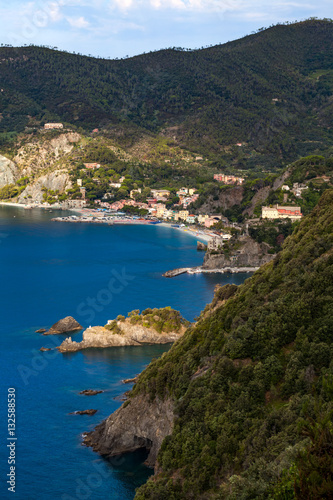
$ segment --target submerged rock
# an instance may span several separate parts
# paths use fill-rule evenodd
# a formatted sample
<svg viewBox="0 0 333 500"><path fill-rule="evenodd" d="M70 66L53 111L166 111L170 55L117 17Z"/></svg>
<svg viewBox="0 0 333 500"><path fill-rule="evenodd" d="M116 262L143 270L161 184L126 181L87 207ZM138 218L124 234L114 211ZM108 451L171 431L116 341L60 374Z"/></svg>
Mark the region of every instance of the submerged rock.
<svg viewBox="0 0 333 500"><path fill-rule="evenodd" d="M80 330L83 328L73 317L69 316L63 318L53 325L51 327L48 331L43 334L45 335L54 334L58 334L76 331Z"/></svg>
<svg viewBox="0 0 333 500"><path fill-rule="evenodd" d="M74 414L78 415L82 415L86 414L89 415L93 415L99 410L93 409L87 409L89 410L86 410L71 412L70 415Z"/></svg>
<svg viewBox="0 0 333 500"><path fill-rule="evenodd" d="M49 351L52 349L50 348L41 347L40 350L40 351L45 352L45 351Z"/></svg>
<svg viewBox="0 0 333 500"><path fill-rule="evenodd" d="M97 390L87 389L88 390L84 390L78 393L82 395L91 396L96 395L100 393L101 393L105 392L101 390Z"/></svg>

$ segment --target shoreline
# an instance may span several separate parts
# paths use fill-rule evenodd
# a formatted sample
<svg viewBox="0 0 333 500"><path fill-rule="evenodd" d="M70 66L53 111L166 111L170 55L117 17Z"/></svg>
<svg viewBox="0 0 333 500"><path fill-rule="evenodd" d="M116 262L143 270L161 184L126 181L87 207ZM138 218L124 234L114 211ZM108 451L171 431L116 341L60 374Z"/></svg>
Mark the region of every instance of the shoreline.
<svg viewBox="0 0 333 500"><path fill-rule="evenodd" d="M112 217L106 214L97 213L86 209L68 209L81 215L81 217L77 219L72 219L68 217L57 217L51 220L59 222L82 223L90 223L110 225L153 225L178 230L191 236L207 244L214 236L213 234L206 233L203 228L197 229L193 229L188 226L180 227L182 226L176 227L174 223L162 221L155 221L143 219L134 219L130 217L124 218L119 217L118 219L115 213ZM93 217L93 219L89 219L88 217Z"/></svg>
<svg viewBox="0 0 333 500"><path fill-rule="evenodd" d="M206 233L204 229L197 229L195 230L188 226L180 227L175 227L172 223L164 222L153 223L156 221L148 221L150 220L141 221L137 219L123 219L114 217L114 222L110 219L106 220L101 216L101 212L94 212L93 210L85 209L65 208L52 205L46 206L41 204L35 205L24 204L15 202L7 202L1 201L0 206L6 206L18 208L22 208L28 210L35 208L47 210L62 210L72 212L75 214L80 214L81 217L95 217L94 220L85 219L73 220L66 218L58 217L51 220L55 221L77 223L94 223L110 225L114 224L121 225L157 225L162 227L174 229L186 234L197 239L198 240L207 244L214 236L213 234ZM105 218L107 214L103 214Z"/></svg>

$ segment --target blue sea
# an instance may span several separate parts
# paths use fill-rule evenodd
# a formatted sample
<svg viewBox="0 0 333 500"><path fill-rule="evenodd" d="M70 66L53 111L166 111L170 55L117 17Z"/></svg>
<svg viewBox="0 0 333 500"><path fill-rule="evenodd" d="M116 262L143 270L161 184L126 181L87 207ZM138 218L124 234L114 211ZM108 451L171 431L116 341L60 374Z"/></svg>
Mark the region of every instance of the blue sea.
<svg viewBox="0 0 333 500"><path fill-rule="evenodd" d="M63 341L64 335L44 336L34 332L40 328L46 328L65 316L71 315L85 328L91 325L102 325L119 314L125 315L133 309L170 306L180 311L185 318L192 321L212 298L216 283L241 283L248 276L215 274L182 275L172 279L163 278L162 273L173 268L201 265L204 254L196 251L196 238L178 230L157 225L145 226L111 226L52 222L50 218L65 214L38 209L26 210L10 207L0 207L0 258L1 280L0 298L1 310L0 326L1 388L0 499L15 498L20 500L91 499L129 500L134 498L136 490L153 472L142 464L143 457L140 453L106 461L81 444L83 433L89 431L121 405L120 396L132 386L122 383L123 379L132 377L142 371L152 359L159 356L171 346L149 346L94 349L63 355L53 349ZM8 439L7 418L7 401L8 387L16 390L16 440ZM10 443L15 443L15 494L8 491ZM85 389L99 389L105 392L91 397L78 394ZM95 415L70 415L72 411L90 409L98 409ZM71 336L76 340L82 339L82 331ZM41 346L54 348L47 352L39 352Z"/></svg>

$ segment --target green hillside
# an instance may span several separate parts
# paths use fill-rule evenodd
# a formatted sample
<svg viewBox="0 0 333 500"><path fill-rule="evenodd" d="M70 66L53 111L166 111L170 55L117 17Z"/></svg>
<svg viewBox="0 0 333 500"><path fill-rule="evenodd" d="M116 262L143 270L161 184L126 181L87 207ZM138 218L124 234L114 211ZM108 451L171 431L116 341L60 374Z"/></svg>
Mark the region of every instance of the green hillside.
<svg viewBox="0 0 333 500"><path fill-rule="evenodd" d="M172 398L176 404L175 426L172 435L166 438L159 453L157 474L138 490L136 499L172 500L191 499L330 499L333 491L333 408L332 404L333 386L332 360L333 336L333 190L327 190L312 213L306 217L285 243L283 249L272 262L264 266L241 286L229 285L218 289L212 304L208 305L195 326L189 329L167 354L150 364L140 377L131 394L148 393L151 398Z"/></svg>
<svg viewBox="0 0 333 500"><path fill-rule="evenodd" d="M144 132L151 134L163 133L182 147L208 155L221 166L235 162L242 168L249 169L259 165L272 170L291 159L319 151L328 152L333 145L332 122L333 55L333 22L329 20L309 20L305 22L287 25L278 25L230 43L200 50L191 51L175 49L162 50L123 60L103 60L32 46L18 48L0 47L0 110L2 114L0 133L23 131L26 126L37 126L47 121L56 120L89 130L97 126L124 143L134 141Z"/></svg>

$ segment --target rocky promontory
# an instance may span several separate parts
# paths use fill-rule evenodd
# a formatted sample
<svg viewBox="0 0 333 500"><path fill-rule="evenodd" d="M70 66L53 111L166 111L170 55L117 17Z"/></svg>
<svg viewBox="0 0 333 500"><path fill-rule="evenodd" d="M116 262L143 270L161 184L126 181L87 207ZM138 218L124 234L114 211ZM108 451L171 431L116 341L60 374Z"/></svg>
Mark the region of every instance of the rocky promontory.
<svg viewBox="0 0 333 500"><path fill-rule="evenodd" d="M181 316L179 312L167 307L163 309L146 309L140 316L139 311L132 311L127 319L123 316L119 316L117 320L109 321L107 325L90 327L83 332L83 340L79 342L72 341L72 338L67 338L57 349L61 352L73 352L88 348L101 348L119 346L137 346L143 344L162 344L174 342L183 335L186 330L189 323Z"/></svg>
<svg viewBox="0 0 333 500"><path fill-rule="evenodd" d="M237 241L233 248L231 245L221 247L218 251L212 250L208 250L205 255L202 270L214 270L218 269L222 270L228 268L252 268L255 270L273 259L276 254L269 253L271 247L266 243L258 243L248 236L242 236Z"/></svg>
<svg viewBox="0 0 333 500"><path fill-rule="evenodd" d="M92 447L94 451L106 457L111 457L134 451L140 449L145 449L150 452L146 461L146 465L153 467L155 466L158 452L164 438L172 433L174 418L174 405L170 398L162 400L158 398L151 402L148 394L139 394L125 402L119 409L100 424L91 432L86 435L84 439L84 444Z"/></svg>

